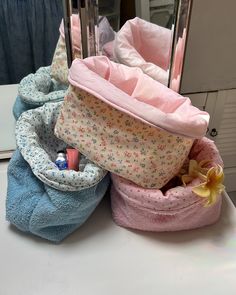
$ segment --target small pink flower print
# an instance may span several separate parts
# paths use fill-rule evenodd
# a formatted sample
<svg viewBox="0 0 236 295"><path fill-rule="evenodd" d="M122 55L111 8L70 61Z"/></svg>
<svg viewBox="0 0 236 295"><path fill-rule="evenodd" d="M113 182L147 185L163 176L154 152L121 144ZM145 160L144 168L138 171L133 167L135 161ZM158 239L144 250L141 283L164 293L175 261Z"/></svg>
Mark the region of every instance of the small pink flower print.
<svg viewBox="0 0 236 295"><path fill-rule="evenodd" d="M71 95L69 95L66 97L66 101L70 102L72 99Z"/></svg>
<svg viewBox="0 0 236 295"><path fill-rule="evenodd" d="M60 120L63 124L64 122L64 117L63 113L61 113Z"/></svg>
<svg viewBox="0 0 236 295"><path fill-rule="evenodd" d="M72 141L72 138L71 137L67 137L67 141L70 142Z"/></svg>
<svg viewBox="0 0 236 295"><path fill-rule="evenodd" d="M125 155L126 157L130 158L132 155L132 153L131 153L127 151L126 150Z"/></svg>
<svg viewBox="0 0 236 295"><path fill-rule="evenodd" d="M183 141L183 139L179 137L176 138L177 143L182 143Z"/></svg>
<svg viewBox="0 0 236 295"><path fill-rule="evenodd" d="M126 120L125 123L126 126L131 126L131 124L129 120Z"/></svg>
<svg viewBox="0 0 236 295"><path fill-rule="evenodd" d="M152 169L156 169L157 167L157 166L153 161L149 162L151 163Z"/></svg>
<svg viewBox="0 0 236 295"><path fill-rule="evenodd" d="M133 172L139 172L140 170L140 168L136 166L133 170L135 171Z"/></svg>
<svg viewBox="0 0 236 295"><path fill-rule="evenodd" d="M112 127L112 123L111 122L107 122L106 125L106 126L111 128Z"/></svg>
<svg viewBox="0 0 236 295"><path fill-rule="evenodd" d="M120 143L120 141L119 137L115 137L115 139L114 139L116 143Z"/></svg>
<svg viewBox="0 0 236 295"><path fill-rule="evenodd" d="M143 183L147 184L149 181L149 179L147 178L143 178Z"/></svg>
<svg viewBox="0 0 236 295"><path fill-rule="evenodd" d="M151 137L155 136L154 135L154 132L149 132L147 135Z"/></svg>
<svg viewBox="0 0 236 295"><path fill-rule="evenodd" d="M161 145L161 144L157 146L159 150L163 151L166 147L165 145Z"/></svg>
<svg viewBox="0 0 236 295"><path fill-rule="evenodd" d="M94 159L95 162L98 162L99 161L99 157L97 156L95 156Z"/></svg>
<svg viewBox="0 0 236 295"><path fill-rule="evenodd" d="M79 126L78 131L82 133L85 132L85 129L81 127L80 128Z"/></svg>

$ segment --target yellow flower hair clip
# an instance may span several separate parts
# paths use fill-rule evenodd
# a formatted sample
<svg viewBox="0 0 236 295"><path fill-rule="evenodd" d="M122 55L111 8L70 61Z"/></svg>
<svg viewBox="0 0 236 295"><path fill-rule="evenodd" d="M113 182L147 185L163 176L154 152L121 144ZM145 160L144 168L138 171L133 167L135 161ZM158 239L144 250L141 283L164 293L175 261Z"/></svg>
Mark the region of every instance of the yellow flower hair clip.
<svg viewBox="0 0 236 295"><path fill-rule="evenodd" d="M195 160L191 159L189 163L188 174L183 174L181 178L183 183L185 186L196 178L200 177L203 181L204 180L206 179L202 179L202 175L206 175L206 174L209 169L210 168L204 168L205 165L210 163L210 161L208 160L204 160L199 162L199 163Z"/></svg>
<svg viewBox="0 0 236 295"><path fill-rule="evenodd" d="M192 191L199 196L203 198L207 198L207 201L205 205L206 207L214 204L217 200L217 196L221 194L225 187L222 183L223 183L224 177L223 168L218 165L215 167L210 168L205 176L201 175L205 178L205 182L204 182L197 186L192 188Z"/></svg>
<svg viewBox="0 0 236 295"><path fill-rule="evenodd" d="M217 196L222 193L225 188L223 184L224 178L223 168L219 165L216 166L209 169L203 166L205 166L211 162L208 160L204 160L198 163L196 160L190 160L188 170L188 174L184 174L181 178L183 183L185 186L196 178L199 178L204 182L197 186L192 188L193 192L200 197L207 198L207 202L206 202L205 206L209 206L214 204L217 200Z"/></svg>

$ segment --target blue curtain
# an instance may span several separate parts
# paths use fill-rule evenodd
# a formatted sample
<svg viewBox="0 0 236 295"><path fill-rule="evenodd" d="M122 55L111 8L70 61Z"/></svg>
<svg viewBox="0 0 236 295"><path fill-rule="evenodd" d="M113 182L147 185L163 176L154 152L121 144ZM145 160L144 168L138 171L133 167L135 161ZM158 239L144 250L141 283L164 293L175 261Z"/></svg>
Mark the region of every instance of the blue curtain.
<svg viewBox="0 0 236 295"><path fill-rule="evenodd" d="M59 27L63 14L62 0L1 0L0 9L0 84L7 84L18 83L25 76L36 71L39 67L48 65L51 63L53 55L59 35Z"/></svg>

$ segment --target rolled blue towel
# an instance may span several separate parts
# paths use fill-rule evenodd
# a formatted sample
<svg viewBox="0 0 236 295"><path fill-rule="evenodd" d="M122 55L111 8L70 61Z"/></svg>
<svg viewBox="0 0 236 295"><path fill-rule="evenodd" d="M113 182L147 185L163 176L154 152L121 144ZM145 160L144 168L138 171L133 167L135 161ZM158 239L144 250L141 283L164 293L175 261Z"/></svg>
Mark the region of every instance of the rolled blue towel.
<svg viewBox="0 0 236 295"><path fill-rule="evenodd" d="M99 183L84 190L66 192L55 189L47 185L38 179L33 173L29 165L22 156L19 150L16 150L9 163L8 170L8 184L6 206L6 219L22 231L33 234L48 240L55 242L60 242L66 237L82 225L89 217L95 209L105 194L109 184L109 175L107 174Z"/></svg>
<svg viewBox="0 0 236 295"><path fill-rule="evenodd" d="M16 120L18 119L23 112L43 105L48 102L55 102L64 100L65 93L68 87L67 85L61 84L57 81L51 78L50 73L50 66L46 67L42 67L37 70L35 74L30 74L21 80L19 84L18 95L16 99L15 103L13 107L13 114Z"/></svg>

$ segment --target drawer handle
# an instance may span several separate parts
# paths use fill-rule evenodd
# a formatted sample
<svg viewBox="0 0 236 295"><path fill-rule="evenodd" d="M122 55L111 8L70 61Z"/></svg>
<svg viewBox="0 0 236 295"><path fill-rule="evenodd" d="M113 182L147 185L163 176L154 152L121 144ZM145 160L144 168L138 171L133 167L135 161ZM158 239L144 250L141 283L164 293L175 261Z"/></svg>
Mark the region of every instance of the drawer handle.
<svg viewBox="0 0 236 295"><path fill-rule="evenodd" d="M214 128L213 128L210 133L211 138L212 137L216 137L218 135L218 131Z"/></svg>

